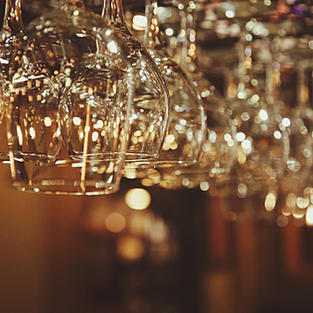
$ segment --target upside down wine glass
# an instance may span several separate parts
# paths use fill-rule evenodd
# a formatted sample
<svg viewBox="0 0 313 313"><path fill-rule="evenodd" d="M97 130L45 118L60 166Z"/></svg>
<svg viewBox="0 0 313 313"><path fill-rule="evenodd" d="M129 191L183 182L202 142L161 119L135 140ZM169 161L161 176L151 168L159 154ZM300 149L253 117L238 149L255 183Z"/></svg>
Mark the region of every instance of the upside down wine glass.
<svg viewBox="0 0 313 313"><path fill-rule="evenodd" d="M303 93L298 90L289 87L287 93L284 85L292 71L298 72L297 80L300 86L304 86L301 82L303 64L305 64L304 59L310 55L309 49L303 49L306 41L304 37L300 39L307 30L305 24L308 7L303 1L289 2L282 1L278 2L249 4L251 11L255 12L255 18L248 19L245 28L248 32L248 36L259 37L260 53L264 57L268 55L269 62L267 73L267 102L273 105L277 114L285 114L279 129L287 132L289 144L284 160L284 171L278 175L271 183L266 186L267 193L264 200L265 210L274 214L279 191L283 193L285 203L282 210L292 210L290 199L302 189L309 176L312 164L312 139L311 135L312 129L312 111L303 99ZM263 45L270 47L269 51L264 50Z"/></svg>
<svg viewBox="0 0 313 313"><path fill-rule="evenodd" d="M303 126L298 130L302 134L296 137L297 142L293 142L293 148L298 153L296 158L291 154L290 162L287 165L289 175L282 180L282 185L285 197L285 204L281 211L284 216L292 216L300 219L305 217L307 223L311 223L310 213L312 213L313 205L313 182L312 175L313 141L312 143L313 120L312 99L309 91L312 87L312 78L313 66L312 59L308 59L302 58L296 68L298 73L297 87L299 100L298 103L298 107L294 109L294 113L301 119ZM291 180L285 179L290 177L294 178ZM303 138L303 140L299 142L299 138Z"/></svg>
<svg viewBox="0 0 313 313"><path fill-rule="evenodd" d="M135 99L131 115L131 130L129 134L129 145L127 150L126 163L130 163L138 165L142 164L150 164L150 162L159 159L159 155L168 126L169 114L169 94L164 79L161 75L160 71L146 50L142 45L129 31L124 20L123 4L121 0L104 0L103 4L102 17L105 23L113 28L124 40L129 51L128 57L134 69L135 85ZM139 154L143 154L142 158Z"/></svg>
<svg viewBox="0 0 313 313"><path fill-rule="evenodd" d="M14 74L12 94L10 100L10 119L8 129L9 144L11 156L11 170L14 186L20 190L61 194L105 194L114 192L118 189L127 149L131 120L131 108L134 102L134 85L135 79L134 70L123 50L125 45L112 29L106 27L101 18L85 10L82 1L64 1L62 7L32 22L25 35L24 52L21 64ZM114 58L118 60L123 59L123 69L114 66L109 62ZM96 59L96 64L92 63Z"/></svg>
<svg viewBox="0 0 313 313"><path fill-rule="evenodd" d="M170 94L171 105L169 127L161 153L159 158L156 162L157 166L172 164L185 166L190 165L196 162L198 158L206 130L204 109L202 101L195 88L190 84L186 75L182 69L169 57L159 35L161 30L158 21L157 9L158 5L156 0L146 2L147 18L147 25L145 35L145 45L153 59L161 70L168 87Z"/></svg>
<svg viewBox="0 0 313 313"><path fill-rule="evenodd" d="M264 22L265 16L271 15L271 8L267 8L269 4L262 1L255 3L247 1L233 1L227 3L226 17L237 24L240 29L240 39L237 45L238 57L238 66L231 71L230 77L226 79L230 84L226 86L227 104L234 124L237 128L236 140L237 144L236 162L231 171L230 179L222 189L227 201L227 215L234 219L247 213L257 219L269 218L273 214L264 210L264 204L267 211L272 211L276 204L280 177L284 175L290 147L289 142L288 131L291 121L283 103L273 92L275 82L273 72L273 62L270 50L270 30ZM246 205L250 200L254 201L255 196L262 203L262 207L253 205ZM243 204L234 207L234 200L239 197L245 199ZM259 6L264 7L261 11Z"/></svg>
<svg viewBox="0 0 313 313"><path fill-rule="evenodd" d="M264 23L254 18L238 17L238 21L241 28L241 39L238 44L239 66L237 72L239 77L237 87L232 89L232 93L228 93L228 102L233 122L237 127L237 163L233 168L231 190L236 190L238 196L243 198L250 194L271 190L276 190L279 177L283 175L289 151L289 142L287 128L290 123L290 119L284 115L284 109L272 94L272 60L267 37L269 32ZM234 19L237 13L234 11Z"/></svg>
<svg viewBox="0 0 313 313"><path fill-rule="evenodd" d="M299 219L305 216L307 208L312 208L312 181L310 175L312 170L313 148L313 141L312 137L313 125L313 113L311 105L312 100L311 96L312 76L312 51L310 44L312 37L312 30L310 26L312 22L312 14L310 8L309 3L305 1L296 1L294 2L282 2L273 6L277 16L267 22L271 28L272 43L271 46L273 58L275 62L275 67L277 84L277 94L283 99L290 110L291 123L288 129L290 141L290 151L287 162L285 174L280 180L280 191L284 200L284 204L281 209L281 213L285 216L292 215Z"/></svg>
<svg viewBox="0 0 313 313"><path fill-rule="evenodd" d="M149 52L153 60L163 75L170 93L171 107L169 127L165 140L165 146L167 141L168 134L173 148L176 144L176 149L163 146L160 156L154 164L169 163L186 163L195 161L199 148L195 146L195 151L191 151L190 146L174 142L178 135L170 133L175 131L174 129L175 123L173 116L177 110L181 109L181 117L184 113L192 119L190 119L194 125L189 128L189 137L195 136L198 128L199 132L199 136L196 140L200 140L201 127L203 127L203 115L201 106L197 97L192 88L187 81L186 78L179 68L176 63L170 60L164 51L164 49L158 50L161 46L158 36L159 32L159 27L157 17L157 2L147 3L147 15L148 19L145 40L145 46ZM122 2L113 0L115 1L104 1L103 18L113 25L127 37L131 36L133 45L138 45L138 43L129 32L126 28L122 13ZM181 138L185 137L184 131L185 126L183 124L181 131ZM184 85L186 90L184 94L182 87L177 86L178 82ZM183 99L183 94L191 102L184 107L188 101ZM197 119L193 118L194 114L198 114ZM174 141L171 140L174 135ZM194 130L190 129L194 126ZM181 155L178 151L182 151ZM177 107L179 103L180 108ZM184 152L181 150L185 148ZM167 71L165 74L165 68Z"/></svg>
<svg viewBox="0 0 313 313"><path fill-rule="evenodd" d="M207 120L206 125L206 133L205 140L201 148L198 164L178 170L172 171L172 184L167 184L163 183L163 188L178 188L185 187L192 188L200 185L203 191L209 189L212 193L223 183L227 180L232 166L235 160L236 146L236 128L227 112L227 107L225 101L212 84L207 80L198 63L197 50L197 36L195 24L195 11L197 4L193 1L180 1L177 6L180 10L181 22L181 32L184 36L182 42L182 46L180 50L180 64L187 75L188 79L193 85L197 93L203 102Z"/></svg>
<svg viewBox="0 0 313 313"><path fill-rule="evenodd" d="M152 58L160 69L169 90L170 96L171 109L169 115L169 126L161 152L158 160L154 162L154 169L148 169L144 175L146 179L150 179L152 183L171 184L171 174L173 170L183 168L191 165L197 162L205 135L206 129L205 123L206 119L204 112L203 104L195 89L189 81L186 75L178 65L168 55L160 37L160 27L158 22L157 7L158 9L157 1L146 1L146 10L147 24L145 32L145 45Z"/></svg>
<svg viewBox="0 0 313 313"><path fill-rule="evenodd" d="M6 100L9 95L7 91L9 89L12 73L9 68L15 68L19 64L22 51L20 50L22 41L22 36L24 32L24 27L21 12L21 2L13 0L6 0L4 18L2 28L0 32L0 134L1 132L0 141L0 162L5 162L9 160L8 147L6 131Z"/></svg>

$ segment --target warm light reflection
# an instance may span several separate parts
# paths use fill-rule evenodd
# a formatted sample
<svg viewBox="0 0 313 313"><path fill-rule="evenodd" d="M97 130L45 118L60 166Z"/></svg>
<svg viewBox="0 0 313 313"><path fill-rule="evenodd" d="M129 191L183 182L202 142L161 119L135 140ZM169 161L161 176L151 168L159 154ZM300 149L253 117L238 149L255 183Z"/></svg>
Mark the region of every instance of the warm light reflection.
<svg viewBox="0 0 313 313"><path fill-rule="evenodd" d="M147 208L150 205L151 201L151 197L149 192L144 189L140 188L135 188L128 191L125 196L125 201L127 205L131 208L135 210L143 210Z"/></svg>
<svg viewBox="0 0 313 313"><path fill-rule="evenodd" d="M297 198L295 194L293 193L289 193L286 198L286 205L293 208L294 207L296 206Z"/></svg>
<svg viewBox="0 0 313 313"><path fill-rule="evenodd" d="M132 26L134 30L142 31L145 30L146 24L147 24L147 20L145 16L141 15L136 15L133 17Z"/></svg>
<svg viewBox="0 0 313 313"><path fill-rule="evenodd" d="M119 213L115 212L113 212L106 217L105 221L105 225L108 230L113 233L119 233L123 231L125 229L126 225L126 221L123 215Z"/></svg>
<svg viewBox="0 0 313 313"><path fill-rule="evenodd" d="M301 209L298 209L294 211L292 215L293 215L294 218L298 220L302 219L305 215L305 210Z"/></svg>
<svg viewBox="0 0 313 313"><path fill-rule="evenodd" d="M124 172L124 176L129 179L135 179L137 176L136 169L131 167L125 167Z"/></svg>
<svg viewBox="0 0 313 313"><path fill-rule="evenodd" d="M46 127L50 127L52 125L52 121L50 117L46 116L44 119L44 123Z"/></svg>
<svg viewBox="0 0 313 313"><path fill-rule="evenodd" d="M246 184L243 183L239 183L241 184L238 184L237 189L237 194L239 198L245 198L247 196L248 188Z"/></svg>
<svg viewBox="0 0 313 313"><path fill-rule="evenodd" d="M119 256L125 260L130 261L135 261L143 257L145 251L145 247L143 242L141 239L134 237L130 236L126 236L118 239L117 248L117 252Z"/></svg>
<svg viewBox="0 0 313 313"><path fill-rule="evenodd" d="M174 30L172 28L168 28L165 30L165 34L168 36L173 36L174 34Z"/></svg>
<svg viewBox="0 0 313 313"><path fill-rule="evenodd" d="M309 199L302 197L297 197L296 203L298 207L298 208L303 209L307 208L310 203Z"/></svg>
<svg viewBox="0 0 313 313"><path fill-rule="evenodd" d="M78 117L73 117L73 121L74 125L79 126L81 123L81 119Z"/></svg>
<svg viewBox="0 0 313 313"><path fill-rule="evenodd" d="M204 191L205 192L209 190L209 183L205 181L204 181L200 183L200 187L201 191Z"/></svg>
<svg viewBox="0 0 313 313"><path fill-rule="evenodd" d="M276 204L276 194L272 192L271 192L267 194L264 205L265 205L266 212L267 211L271 211L275 208Z"/></svg>
<svg viewBox="0 0 313 313"><path fill-rule="evenodd" d="M31 139L35 139L36 135L36 132L34 128L32 127L30 127L29 130L29 132Z"/></svg>
<svg viewBox="0 0 313 313"><path fill-rule="evenodd" d="M23 144L23 135L20 125L18 125L16 126L18 141L20 146L24 145Z"/></svg>
<svg viewBox="0 0 313 313"><path fill-rule="evenodd" d="M306 213L305 220L307 226L313 226L313 205L311 204L307 209Z"/></svg>
<svg viewBox="0 0 313 313"><path fill-rule="evenodd" d="M143 180L142 178L141 184L144 186L148 187L152 187L154 184L152 180L148 178L144 178Z"/></svg>
<svg viewBox="0 0 313 313"><path fill-rule="evenodd" d="M169 231L168 227L164 222L162 219L155 218L153 222L150 226L148 231L151 242L156 244L160 244L164 243L167 239L169 235Z"/></svg>
<svg viewBox="0 0 313 313"><path fill-rule="evenodd" d="M133 235L140 236L145 236L151 226L151 222L152 218L151 219L151 215L152 214L140 212L142 213L132 214L129 221L129 227L130 231Z"/></svg>

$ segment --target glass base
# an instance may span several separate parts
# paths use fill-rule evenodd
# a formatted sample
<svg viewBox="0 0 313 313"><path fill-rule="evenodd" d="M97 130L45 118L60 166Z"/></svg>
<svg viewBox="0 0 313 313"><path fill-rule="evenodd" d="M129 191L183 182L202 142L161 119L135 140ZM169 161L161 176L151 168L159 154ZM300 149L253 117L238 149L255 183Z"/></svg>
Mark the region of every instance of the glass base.
<svg viewBox="0 0 313 313"><path fill-rule="evenodd" d="M120 153L99 153L97 154L86 154L85 156L82 154L72 154L71 153L70 158L75 161L82 161L85 157L88 161L90 159L93 161L111 161L120 158ZM152 161L156 161L158 158L158 154L153 155L145 153L131 152L127 152L125 156L125 162L130 163L140 164L143 163L148 163Z"/></svg>
<svg viewBox="0 0 313 313"><path fill-rule="evenodd" d="M31 160L20 160L14 159L10 163L12 182L13 187L21 191L49 194L62 195L93 195L110 194L115 192L119 189L119 185L121 177L121 161L89 162L85 164L81 162L77 163L67 160L62 163L49 166L38 165L38 162Z"/></svg>
<svg viewBox="0 0 313 313"><path fill-rule="evenodd" d="M167 161L163 161L155 160L157 161L143 162L135 162L137 163L130 162L126 162L123 172L124 177L133 179L136 178L142 178L149 177L153 171L153 173L158 172L161 177L164 172L168 173L168 172L172 173L176 170L182 169L194 165L197 161L170 161L172 160Z"/></svg>
<svg viewBox="0 0 313 313"><path fill-rule="evenodd" d="M158 161L154 162L154 166L157 168L173 168L186 167L191 166L197 163L197 160L156 160Z"/></svg>
<svg viewBox="0 0 313 313"><path fill-rule="evenodd" d="M89 196L96 195L111 194L116 192L119 190L119 186L116 184L112 184L108 183L104 185L102 181L93 181L89 180L82 184L77 180L56 180L49 179L42 180L34 181L30 183L24 182L13 182L13 186L16 190L21 191L37 193L49 194L60 195L84 195Z"/></svg>

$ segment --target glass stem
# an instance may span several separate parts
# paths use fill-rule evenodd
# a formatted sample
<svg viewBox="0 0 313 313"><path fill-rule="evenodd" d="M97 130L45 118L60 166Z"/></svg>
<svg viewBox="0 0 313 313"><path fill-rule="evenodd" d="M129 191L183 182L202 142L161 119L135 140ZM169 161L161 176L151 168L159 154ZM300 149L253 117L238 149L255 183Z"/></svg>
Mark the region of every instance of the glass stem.
<svg viewBox="0 0 313 313"><path fill-rule="evenodd" d="M246 33L242 33L242 37L237 46L238 55L239 57L238 76L238 92L237 94L239 98L244 99L248 98L252 93L258 93L259 95L263 94L267 97L272 97L273 93L273 83L272 76L273 78L272 65L271 54L269 48L269 42L266 40L262 40L262 53L256 49L256 42L252 41L247 42L245 39Z"/></svg>
<svg viewBox="0 0 313 313"><path fill-rule="evenodd" d="M195 18L194 13L196 6L195 1L188 1L186 7L182 5L177 6L182 9L180 11L181 21L181 31L183 35L184 40L182 42L182 48L180 54L180 64L183 70L187 72L194 72L196 69L197 56L196 35Z"/></svg>
<svg viewBox="0 0 313 313"><path fill-rule="evenodd" d="M238 56L239 60L238 69L239 80L238 85L238 95L239 93L241 94L245 93L245 83L246 79L245 78L247 74L248 70L246 65L245 46L242 41L240 41L237 46Z"/></svg>
<svg viewBox="0 0 313 313"><path fill-rule="evenodd" d="M22 0L6 0L5 15L4 14L3 29L5 30L12 34L16 34L24 30L24 27L22 19Z"/></svg>
<svg viewBox="0 0 313 313"><path fill-rule="evenodd" d="M102 16L108 25L112 25L116 26L125 25L123 7L122 0L104 0L103 5Z"/></svg>
<svg viewBox="0 0 313 313"><path fill-rule="evenodd" d="M265 64L265 93L267 100L268 104L273 105L274 105L274 99L276 95L277 97L277 91L275 95L275 91L276 85L274 75L274 66L272 54L269 49L270 43L268 39L269 38L266 38L262 40L263 42L264 52L268 52L268 56L267 61Z"/></svg>
<svg viewBox="0 0 313 313"><path fill-rule="evenodd" d="M308 92L309 88L308 88L306 80L306 76L305 74L308 67L308 64L304 61L300 61L297 66L297 106L302 108L306 107L310 107L309 102L308 104L309 97Z"/></svg>
<svg viewBox="0 0 313 313"><path fill-rule="evenodd" d="M161 41L159 37L160 31L160 29L158 19L158 2L155 0L146 0L145 14L147 21L145 29L144 40L144 44L147 49L154 49L161 45Z"/></svg>

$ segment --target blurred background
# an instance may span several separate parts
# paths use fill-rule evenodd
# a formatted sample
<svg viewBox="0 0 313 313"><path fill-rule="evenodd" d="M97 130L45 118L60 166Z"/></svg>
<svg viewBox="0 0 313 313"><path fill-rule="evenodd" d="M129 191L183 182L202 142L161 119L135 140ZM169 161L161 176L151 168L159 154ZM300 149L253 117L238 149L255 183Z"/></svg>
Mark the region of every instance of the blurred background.
<svg viewBox="0 0 313 313"><path fill-rule="evenodd" d="M113 195L88 197L37 195L17 192L9 184L9 169L4 165L0 166L0 312L7 313L219 313L308 313L313 312L313 229L303 216L296 215L288 217L264 209L264 201L256 195L246 198L213 196L208 194L206 187L173 191L150 185L134 179L124 179L119 192ZM217 64L213 67L209 55L213 56L233 47L239 36L233 28L234 36L223 40L210 30L204 4L198 12L200 56L202 68L208 78L223 92L223 75L219 72ZM48 2L25 0L23 4L26 23L49 7ZM144 15L144 1L125 1L126 15L131 26L134 15ZM171 25L170 37L174 38L178 31L178 15L174 15L164 25ZM89 0L89 6L100 11L102 0ZM143 31L137 28L133 30L140 39ZM0 12L2 16L4 4L2 0ZM278 201L278 207L283 204Z"/></svg>
<svg viewBox="0 0 313 313"><path fill-rule="evenodd" d="M62 196L44 196L16 192L6 183L10 177L7 168L1 167L0 270L1 312L63 313L144 312L195 312L199 313L272 312L312 312L313 268L312 243L313 235L312 228L298 225L296 219L291 219L286 227L279 227L275 221L259 221L248 215L236 221L225 220L224 212L226 204L222 198L210 197L198 189L175 191L162 190L158 187L144 188L137 181L124 181L120 192L111 196L84 197ZM238 200L234 205L240 207L245 204L252 211L259 202L242 203Z"/></svg>

